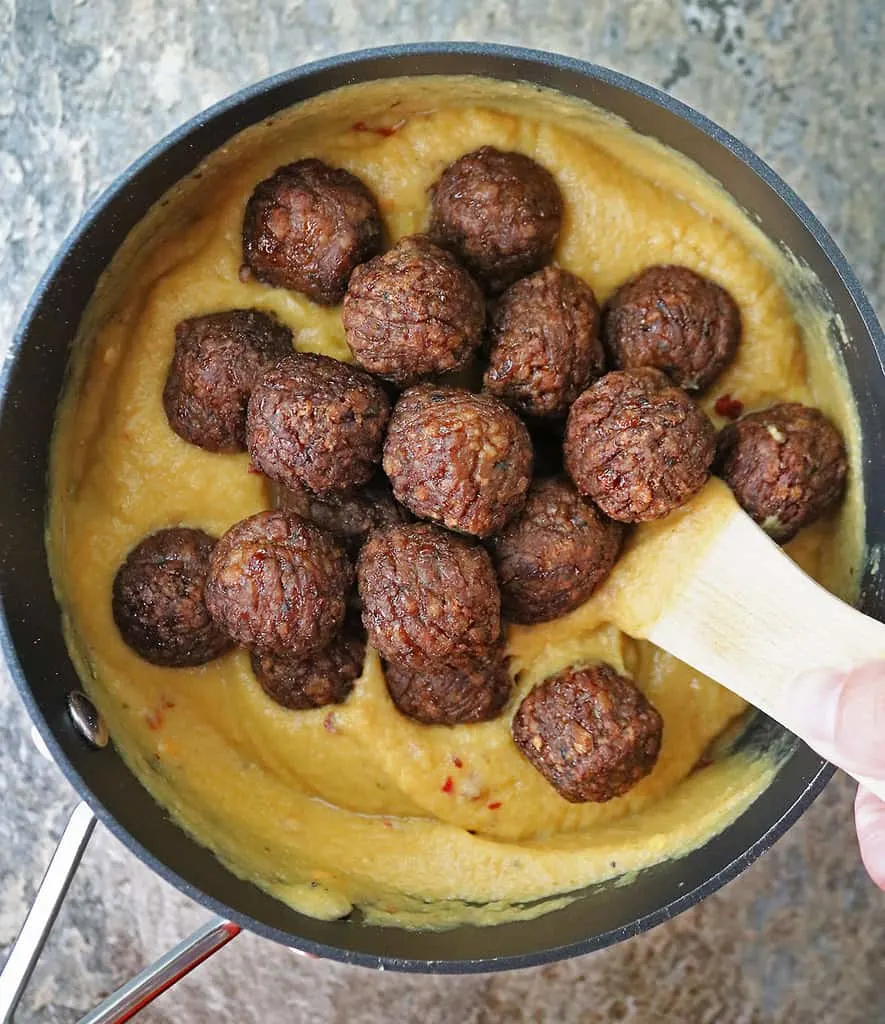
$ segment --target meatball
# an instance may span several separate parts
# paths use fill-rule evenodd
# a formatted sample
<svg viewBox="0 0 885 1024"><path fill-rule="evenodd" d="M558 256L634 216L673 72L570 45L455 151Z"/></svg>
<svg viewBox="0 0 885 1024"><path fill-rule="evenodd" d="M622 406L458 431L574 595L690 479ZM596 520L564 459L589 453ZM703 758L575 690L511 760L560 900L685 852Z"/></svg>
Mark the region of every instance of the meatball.
<svg viewBox="0 0 885 1024"><path fill-rule="evenodd" d="M204 594L210 559L216 540L201 530L179 527L161 530L147 537L132 549L116 574L112 590L112 615L123 640L142 658L153 664L166 667L190 667L205 664L233 648L231 640L213 621L207 609Z"/></svg>
<svg viewBox="0 0 885 1024"><path fill-rule="evenodd" d="M497 716L508 700L513 685L501 650L496 647L485 657L459 660L454 663L428 663L415 667L388 662L385 666L385 678L391 699L401 713L414 720L429 725L454 725L487 721Z"/></svg>
<svg viewBox="0 0 885 1024"><path fill-rule="evenodd" d="M544 681L524 699L513 720L511 728L514 741L520 750L562 797L571 802L604 802L622 795L652 771L660 750L663 727L661 716L631 680L618 674L606 663L590 667L571 667Z"/></svg>
<svg viewBox="0 0 885 1024"><path fill-rule="evenodd" d="M433 190L430 229L431 238L451 250L490 293L497 294L520 278L538 269L551 258L560 232L563 212L562 198L555 180L546 169L525 155L485 146L458 159L445 170Z"/></svg>
<svg viewBox="0 0 885 1024"><path fill-rule="evenodd" d="M217 544L210 563L205 599L210 613L236 642L251 649L281 654L306 655L324 648L339 628L345 616L346 594L352 580L352 568L342 549L329 534L294 513L284 510L261 512L233 525Z"/></svg>
<svg viewBox="0 0 885 1024"><path fill-rule="evenodd" d="M322 650L306 656L280 654L253 651L251 655L252 668L257 680L267 695L279 705L292 710L304 710L343 703L352 691L355 680L362 674L365 651L365 644L358 630L346 628Z"/></svg>
<svg viewBox="0 0 885 1024"><path fill-rule="evenodd" d="M213 452L245 452L246 414L248 399L255 384L264 371L292 352L292 332L272 316L256 310L235 309L184 320L177 324L175 331L175 349L163 392L163 405L171 428L186 441Z"/></svg>
<svg viewBox="0 0 885 1024"><path fill-rule="evenodd" d="M430 519L459 532L486 538L497 531L521 509L532 474L533 449L527 429L516 415L495 398L458 389L420 385L407 391L395 406L384 447L383 467L391 481L395 497L418 517Z"/></svg>
<svg viewBox="0 0 885 1024"><path fill-rule="evenodd" d="M341 302L354 267L381 252L384 226L376 199L364 183L346 170L331 167L317 159L305 159L279 168L274 174L257 185L246 206L243 227L243 253L245 262L257 279L267 284L296 291L323 305L334 305Z"/></svg>
<svg viewBox="0 0 885 1024"><path fill-rule="evenodd" d="M320 499L304 488L293 489L279 488L276 500L279 506L293 511L333 534L349 554L355 557L370 531L412 521L412 515L394 499L388 480L381 474L377 474L367 485L355 491Z"/></svg>
<svg viewBox="0 0 885 1024"><path fill-rule="evenodd" d="M672 385L664 374L650 367L609 373L587 389L571 408L567 423L564 451L566 468L580 493L591 498L609 518L624 522L642 522L662 518L684 503L701 488L708 478L715 451L715 432L709 420L684 391Z"/></svg>
<svg viewBox="0 0 885 1024"><path fill-rule="evenodd" d="M501 590L503 614L510 621L527 624L549 621L565 614L584 602L608 575L618 556L624 532L622 526L604 517L591 503L580 496L568 479L556 478L533 482L522 512L489 543Z"/></svg>
<svg viewBox="0 0 885 1024"><path fill-rule="evenodd" d="M382 388L369 375L358 369L323 355L296 353L267 371L255 387L249 402L247 421L247 445L253 464L271 479L293 489L303 486L320 496L361 486L371 478L381 458L382 443L390 412L390 404Z"/></svg>
<svg viewBox="0 0 885 1024"><path fill-rule="evenodd" d="M719 435L717 470L732 489L740 505L777 541L784 543L794 537L799 530L835 507L843 494L847 470L847 458L844 445L838 431L818 410L796 403L779 403L765 410L749 414L737 422L726 426Z"/></svg>
<svg viewBox="0 0 885 1024"><path fill-rule="evenodd" d="M362 605L362 618L371 644L386 660L415 667L485 657L501 635L500 595L489 555L477 542L453 535L431 524L410 524L392 527L372 534L360 553L357 565L358 586Z"/></svg>
<svg viewBox="0 0 885 1024"><path fill-rule="evenodd" d="M613 364L622 369L650 366L665 372L675 384L692 391L702 391L712 383L734 358L741 336L741 316L735 301L725 289L684 266L651 266L623 285L607 303L603 318L603 339Z"/></svg>
<svg viewBox="0 0 885 1024"><path fill-rule="evenodd" d="M482 295L476 283L451 255L422 236L410 236L400 240L395 247L361 267L354 273L344 301L343 322L347 341L358 363L372 373L400 385L407 385L424 377L458 370L466 365L481 342L485 319L485 308Z"/></svg>
<svg viewBox="0 0 885 1024"><path fill-rule="evenodd" d="M491 320L491 350L484 382L485 389L521 413L536 417L565 417L569 407L586 387L604 372L604 352L598 336L599 309L593 291L576 276L557 268L547 268L519 281L501 296Z"/></svg>

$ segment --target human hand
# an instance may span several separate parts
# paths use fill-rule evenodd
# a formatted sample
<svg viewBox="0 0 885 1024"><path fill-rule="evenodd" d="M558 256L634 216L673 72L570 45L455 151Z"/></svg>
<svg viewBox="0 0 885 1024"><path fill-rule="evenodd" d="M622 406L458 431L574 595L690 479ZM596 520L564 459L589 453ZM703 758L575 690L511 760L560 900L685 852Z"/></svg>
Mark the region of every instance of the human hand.
<svg viewBox="0 0 885 1024"><path fill-rule="evenodd" d="M847 673L825 670L804 674L798 681L802 694L801 718L806 738L823 756L837 758L846 768L871 777L885 780L885 661L876 661L859 666ZM862 859L873 881L885 891L885 803L862 787L858 791L855 804L855 818Z"/></svg>

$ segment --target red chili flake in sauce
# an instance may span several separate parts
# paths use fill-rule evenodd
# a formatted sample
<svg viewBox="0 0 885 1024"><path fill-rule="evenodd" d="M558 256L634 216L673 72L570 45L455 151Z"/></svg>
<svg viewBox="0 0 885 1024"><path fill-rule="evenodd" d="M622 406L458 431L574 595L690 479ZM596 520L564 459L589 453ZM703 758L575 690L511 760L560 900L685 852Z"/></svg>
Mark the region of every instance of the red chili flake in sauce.
<svg viewBox="0 0 885 1024"><path fill-rule="evenodd" d="M262 475L262 471L254 466L250 463L247 468L247 472L254 475Z"/></svg>
<svg viewBox="0 0 885 1024"><path fill-rule="evenodd" d="M463 764L462 760L458 757L454 755L452 762L455 767L459 769L463 768Z"/></svg>
<svg viewBox="0 0 885 1024"><path fill-rule="evenodd" d="M337 730L334 713L331 712L324 717L323 722L324 729L331 734L337 733Z"/></svg>
<svg viewBox="0 0 885 1024"><path fill-rule="evenodd" d="M382 137L390 137L396 134L405 122L402 121L392 126L385 126L371 127L361 120L352 123L352 130L359 132L372 132Z"/></svg>
<svg viewBox="0 0 885 1024"><path fill-rule="evenodd" d="M175 703L168 698L165 695L162 699L162 709L172 709L175 707Z"/></svg>
<svg viewBox="0 0 885 1024"><path fill-rule="evenodd" d="M158 709L146 716L146 721L149 728L154 731L159 730L163 724L164 716L161 709Z"/></svg>
<svg viewBox="0 0 885 1024"><path fill-rule="evenodd" d="M393 825L392 821L389 819L384 818L382 822L383 826L386 828L392 829Z"/></svg>
<svg viewBox="0 0 885 1024"><path fill-rule="evenodd" d="M714 408L717 414L731 420L736 420L741 416L744 406L740 400L733 398L730 394L726 394L719 397L715 403Z"/></svg>
<svg viewBox="0 0 885 1024"><path fill-rule="evenodd" d="M452 777L448 776L445 781L440 790L445 793L452 793L454 789L454 783Z"/></svg>
<svg viewBox="0 0 885 1024"><path fill-rule="evenodd" d="M501 802L495 801L497 802L492 802L487 805L488 809L493 811L498 809L502 806Z"/></svg>

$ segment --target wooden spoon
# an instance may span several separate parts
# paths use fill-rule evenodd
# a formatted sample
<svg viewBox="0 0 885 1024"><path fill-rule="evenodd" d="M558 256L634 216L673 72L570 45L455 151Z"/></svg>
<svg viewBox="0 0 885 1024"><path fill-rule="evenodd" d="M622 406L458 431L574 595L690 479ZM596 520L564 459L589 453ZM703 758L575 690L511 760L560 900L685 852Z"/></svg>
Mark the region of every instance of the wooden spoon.
<svg viewBox="0 0 885 1024"><path fill-rule="evenodd" d="M878 796L885 800L885 781L867 778L841 765L838 753L803 735L795 710L804 697L796 677L801 671L825 668L847 669L861 662L885 657L885 625L855 610L812 580L740 509L726 485L714 479L689 504L660 522L643 527L625 553L618 575L632 582L623 596L616 594L618 623L631 635L648 640L729 689L786 727ZM635 599L638 581L645 583L639 602Z"/></svg>

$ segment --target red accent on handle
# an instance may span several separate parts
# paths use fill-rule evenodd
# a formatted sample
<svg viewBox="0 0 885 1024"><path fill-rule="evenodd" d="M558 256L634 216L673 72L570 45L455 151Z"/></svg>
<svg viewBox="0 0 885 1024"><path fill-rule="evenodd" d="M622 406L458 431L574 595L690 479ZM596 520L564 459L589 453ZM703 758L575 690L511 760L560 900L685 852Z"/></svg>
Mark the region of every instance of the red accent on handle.
<svg viewBox="0 0 885 1024"><path fill-rule="evenodd" d="M242 930L240 926L232 922L226 922L223 927L224 935L212 949L208 950L192 962L183 967L178 973L170 977L161 985L153 991L147 994L123 1016L118 1019L118 1024L123 1024L131 1019L160 995L174 985L239 934Z"/></svg>

